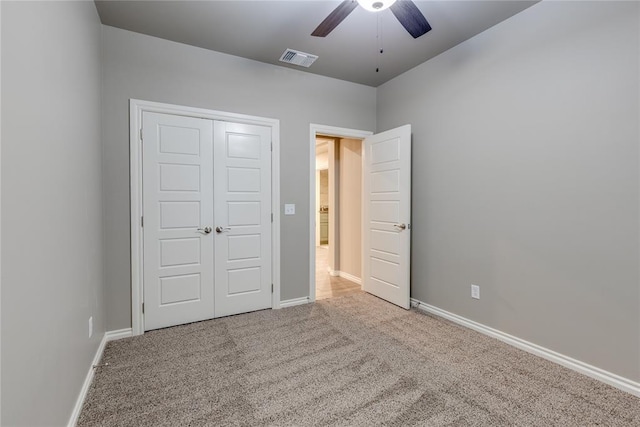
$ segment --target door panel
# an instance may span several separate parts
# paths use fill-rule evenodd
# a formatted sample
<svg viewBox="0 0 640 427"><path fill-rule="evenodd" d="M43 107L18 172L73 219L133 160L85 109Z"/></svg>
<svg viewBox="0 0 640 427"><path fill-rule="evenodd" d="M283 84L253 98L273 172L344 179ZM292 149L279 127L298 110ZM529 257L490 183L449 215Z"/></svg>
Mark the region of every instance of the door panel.
<svg viewBox="0 0 640 427"><path fill-rule="evenodd" d="M364 169L363 192L364 203L363 228L363 290L408 309L410 305L410 221L411 199L411 127L408 125L368 137L364 140Z"/></svg>
<svg viewBox="0 0 640 427"><path fill-rule="evenodd" d="M186 275L182 275L160 278L161 287L160 285L161 305L167 305L181 302L196 301L200 299L201 278L201 274L190 274Z"/></svg>
<svg viewBox="0 0 640 427"><path fill-rule="evenodd" d="M271 307L271 131L268 127L222 122L214 122L214 132L216 142L214 152L215 164L214 173L216 226L221 230L215 233L215 281L215 309L216 317L257 310Z"/></svg>
<svg viewBox="0 0 640 427"><path fill-rule="evenodd" d="M200 247L200 238L194 238L172 239L165 239L160 241L160 267L167 267L183 265L194 265L201 262Z"/></svg>
<svg viewBox="0 0 640 427"><path fill-rule="evenodd" d="M213 225L213 126L212 121L187 117L145 112L143 118L143 199L144 225L143 229L144 259L144 316L145 330L153 329L212 318L214 305L213 272L214 236L201 233L198 228Z"/></svg>
<svg viewBox="0 0 640 427"><path fill-rule="evenodd" d="M160 218L160 229L167 230L183 228L190 228L198 227L201 221L201 213L202 207L199 201L187 202L177 202L159 201L158 206Z"/></svg>

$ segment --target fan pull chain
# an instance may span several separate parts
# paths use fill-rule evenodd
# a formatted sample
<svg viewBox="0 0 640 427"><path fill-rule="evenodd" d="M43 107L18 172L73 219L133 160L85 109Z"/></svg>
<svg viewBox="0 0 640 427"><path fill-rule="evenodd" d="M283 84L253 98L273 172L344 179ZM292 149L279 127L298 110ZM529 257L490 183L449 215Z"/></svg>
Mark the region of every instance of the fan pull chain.
<svg viewBox="0 0 640 427"><path fill-rule="evenodd" d="M381 25L381 18L380 14L377 14L377 37L376 35L377 43L377 49L379 53L379 55L377 55L377 63L376 72L379 72L381 57L384 51L383 46L382 28Z"/></svg>

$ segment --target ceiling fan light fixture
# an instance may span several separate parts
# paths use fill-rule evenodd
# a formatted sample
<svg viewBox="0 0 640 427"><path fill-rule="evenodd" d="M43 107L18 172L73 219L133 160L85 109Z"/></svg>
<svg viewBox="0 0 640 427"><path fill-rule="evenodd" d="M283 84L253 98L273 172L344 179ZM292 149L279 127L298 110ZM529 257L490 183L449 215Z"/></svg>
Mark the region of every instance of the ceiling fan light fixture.
<svg viewBox="0 0 640 427"><path fill-rule="evenodd" d="M396 0L357 0L358 4L362 7L368 11L374 12L378 12L386 9L390 7Z"/></svg>
<svg viewBox="0 0 640 427"><path fill-rule="evenodd" d="M412 0L404 0L400 1L392 0L343 0L318 26L310 35L317 37L325 37L332 31L356 8L360 6L369 11L378 12L389 8L398 21L413 38L418 38L432 29L425 17Z"/></svg>

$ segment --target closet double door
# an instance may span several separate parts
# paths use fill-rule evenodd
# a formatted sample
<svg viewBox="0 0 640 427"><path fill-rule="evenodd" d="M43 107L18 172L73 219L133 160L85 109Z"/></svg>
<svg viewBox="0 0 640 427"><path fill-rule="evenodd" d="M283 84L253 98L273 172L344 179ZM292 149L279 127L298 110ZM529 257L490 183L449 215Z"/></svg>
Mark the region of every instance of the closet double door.
<svg viewBox="0 0 640 427"><path fill-rule="evenodd" d="M271 308L271 131L269 127L158 113L144 112L142 132L143 156L143 288L145 330L149 330L262 309Z"/></svg>

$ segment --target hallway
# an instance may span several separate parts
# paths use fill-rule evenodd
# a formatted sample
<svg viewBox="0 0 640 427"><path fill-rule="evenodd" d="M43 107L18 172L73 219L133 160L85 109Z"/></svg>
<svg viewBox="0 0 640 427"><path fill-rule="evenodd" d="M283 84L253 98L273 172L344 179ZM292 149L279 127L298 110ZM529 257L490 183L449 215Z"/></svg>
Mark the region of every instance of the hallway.
<svg viewBox="0 0 640 427"><path fill-rule="evenodd" d="M328 272L328 265L327 261L328 255L328 246L316 246L316 300L342 296L362 292L360 285L344 278L331 276Z"/></svg>

